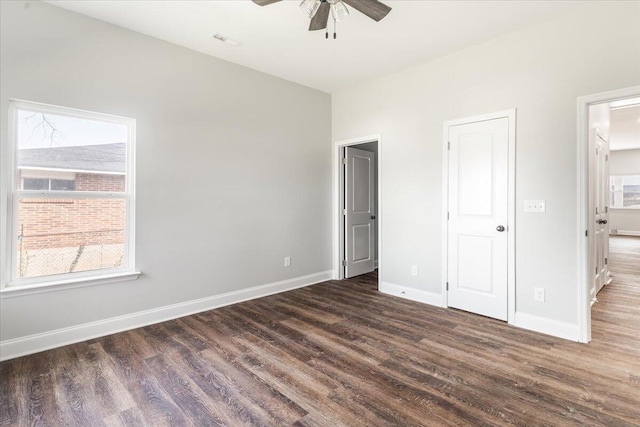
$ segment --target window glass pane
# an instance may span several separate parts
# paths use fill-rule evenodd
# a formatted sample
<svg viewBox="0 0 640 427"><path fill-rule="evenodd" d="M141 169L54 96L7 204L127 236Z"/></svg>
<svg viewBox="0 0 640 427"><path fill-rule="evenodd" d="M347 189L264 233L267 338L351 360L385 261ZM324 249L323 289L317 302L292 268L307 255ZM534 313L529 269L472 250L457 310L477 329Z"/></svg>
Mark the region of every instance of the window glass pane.
<svg viewBox="0 0 640 427"><path fill-rule="evenodd" d="M49 179L27 178L23 178L23 190L49 190Z"/></svg>
<svg viewBox="0 0 640 427"><path fill-rule="evenodd" d="M73 180L69 180L51 179L51 190L58 191L74 191L75 189L75 181Z"/></svg>
<svg viewBox="0 0 640 427"><path fill-rule="evenodd" d="M126 187L126 159L128 136L128 126L121 124L55 114L22 110L18 110L17 147L17 163L19 176L36 176L53 180L60 179L58 175L62 173L77 175L72 189L70 183L52 183L50 190L63 190L124 192Z"/></svg>
<svg viewBox="0 0 640 427"><path fill-rule="evenodd" d="M623 179L622 194L623 192L623 207L628 208L640 208L640 174L635 176L624 176Z"/></svg>
<svg viewBox="0 0 640 427"><path fill-rule="evenodd" d="M124 254L126 201L122 199L54 199L21 198L19 202L17 224L17 278L45 276L65 273L126 267Z"/></svg>

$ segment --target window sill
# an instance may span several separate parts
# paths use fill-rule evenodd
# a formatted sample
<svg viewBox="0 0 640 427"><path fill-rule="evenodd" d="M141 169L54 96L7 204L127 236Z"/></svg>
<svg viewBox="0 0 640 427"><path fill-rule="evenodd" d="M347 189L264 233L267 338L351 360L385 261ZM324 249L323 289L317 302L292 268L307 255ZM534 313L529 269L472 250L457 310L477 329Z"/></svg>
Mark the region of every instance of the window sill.
<svg viewBox="0 0 640 427"><path fill-rule="evenodd" d="M640 212L640 208L634 207L609 207L609 210L622 211L636 211Z"/></svg>
<svg viewBox="0 0 640 427"><path fill-rule="evenodd" d="M12 286L8 286L0 290L0 297L2 299L41 293L64 290L89 286L105 284L133 280L137 279L141 273L139 272L125 272L112 274L54 281L30 285Z"/></svg>

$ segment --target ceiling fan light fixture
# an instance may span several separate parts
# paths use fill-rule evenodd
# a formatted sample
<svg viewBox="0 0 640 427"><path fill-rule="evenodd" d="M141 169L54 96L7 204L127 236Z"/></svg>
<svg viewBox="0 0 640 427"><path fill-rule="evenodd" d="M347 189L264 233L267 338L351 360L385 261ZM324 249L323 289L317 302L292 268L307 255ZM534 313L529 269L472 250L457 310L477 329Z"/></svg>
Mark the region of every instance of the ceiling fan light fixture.
<svg viewBox="0 0 640 427"><path fill-rule="evenodd" d="M321 4L321 0L303 0L300 4L301 9L309 18L313 18Z"/></svg>
<svg viewBox="0 0 640 427"><path fill-rule="evenodd" d="M331 2L330 8L333 19L337 22L349 16L349 11L345 4L344 4L342 0L338 0Z"/></svg>
<svg viewBox="0 0 640 427"><path fill-rule="evenodd" d="M334 21L334 38L336 38L336 23L350 15L348 8L345 3L359 12L377 22L385 18L392 8L378 0L302 0L299 7L311 20L308 31L326 30L330 13ZM251 0L256 4L260 6L266 6L283 0ZM325 31L325 37L328 38L328 32Z"/></svg>

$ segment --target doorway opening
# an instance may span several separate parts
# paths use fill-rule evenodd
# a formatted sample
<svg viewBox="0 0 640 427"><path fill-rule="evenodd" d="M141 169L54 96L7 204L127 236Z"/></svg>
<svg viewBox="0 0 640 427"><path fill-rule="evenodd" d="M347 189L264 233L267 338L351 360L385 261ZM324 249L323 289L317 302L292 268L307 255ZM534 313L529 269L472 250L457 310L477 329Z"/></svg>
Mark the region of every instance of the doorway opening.
<svg viewBox="0 0 640 427"><path fill-rule="evenodd" d="M578 99L578 175L579 181L578 204L578 269L579 277L578 284L579 342L590 342L592 337L592 310L598 310L598 300L610 283L636 282L640 280L640 250L640 86L613 91L585 96Z"/></svg>
<svg viewBox="0 0 640 427"><path fill-rule="evenodd" d="M338 141L334 145L334 279L339 280L367 274L377 275L378 284L381 280L381 247L380 214L380 147L381 141L380 134L346 141Z"/></svg>
<svg viewBox="0 0 640 427"><path fill-rule="evenodd" d="M611 279L617 287L628 286L627 292L640 294L636 290L640 289L640 97L631 99L627 102L610 104L610 139L611 149L609 165L609 188L610 192L609 235L608 265Z"/></svg>

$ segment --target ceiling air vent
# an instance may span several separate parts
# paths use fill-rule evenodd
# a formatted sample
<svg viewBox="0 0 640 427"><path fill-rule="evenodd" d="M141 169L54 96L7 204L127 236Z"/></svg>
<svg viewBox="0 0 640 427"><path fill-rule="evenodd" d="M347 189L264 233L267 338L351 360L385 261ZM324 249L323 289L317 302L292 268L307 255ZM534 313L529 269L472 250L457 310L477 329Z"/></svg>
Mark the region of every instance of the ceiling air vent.
<svg viewBox="0 0 640 427"><path fill-rule="evenodd" d="M215 39L222 42L234 47L239 47L242 43L240 42L223 35L219 33L215 33L211 36Z"/></svg>

